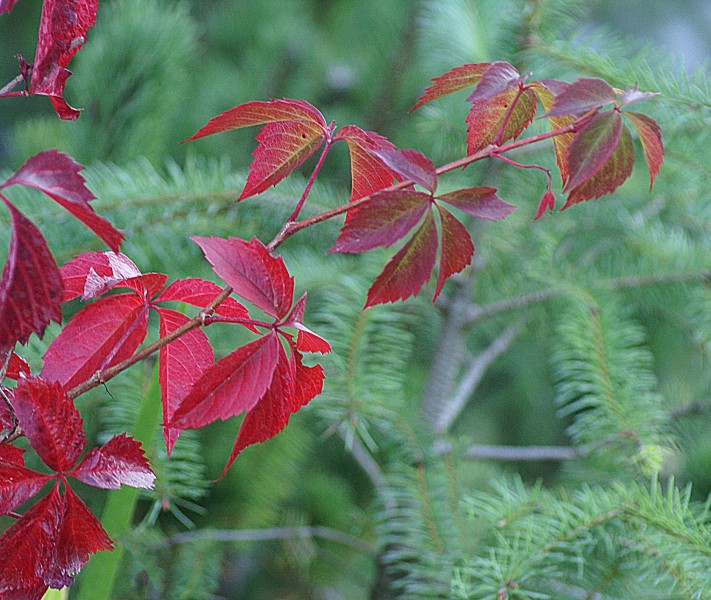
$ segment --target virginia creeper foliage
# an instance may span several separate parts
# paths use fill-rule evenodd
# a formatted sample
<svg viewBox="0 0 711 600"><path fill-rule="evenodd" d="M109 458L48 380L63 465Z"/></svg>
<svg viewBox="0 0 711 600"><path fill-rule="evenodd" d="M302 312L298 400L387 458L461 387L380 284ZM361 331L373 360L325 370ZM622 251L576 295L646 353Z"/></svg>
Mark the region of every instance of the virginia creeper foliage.
<svg viewBox="0 0 711 600"><path fill-rule="evenodd" d="M441 175L487 157L548 173L548 184L534 218L556 208L549 170L537 165L521 165L504 156L508 150L551 138L566 200L562 208L611 193L629 177L634 160L632 135L624 120L630 121L641 143L652 185L660 169L664 152L659 125L647 115L626 110L627 106L655 95L636 88L619 91L600 79L586 78L572 82L530 81L506 61L463 65L435 78L412 109L467 89L466 157L438 168L417 150L399 149L382 135L349 124L339 129L305 100L275 99L237 105L212 119L186 142L243 127L261 126L245 187L237 200L248 199L279 183L320 149L320 157L290 218L272 241L193 237L224 287L196 277L168 282L168 274L143 273L119 248L124 236L89 206L93 197L80 173L82 167L63 153L51 149L32 157L0 186L0 198L12 217L11 242L0 285L0 439L0 512L17 520L0 538L0 598L40 598L47 588L68 585L93 553L114 547L100 523L70 488L68 477L104 489L153 486L154 477L138 442L123 434L87 452L82 420L73 399L158 351L164 438L168 454L182 431L245 415L221 475L247 446L268 440L285 427L291 415L321 392L325 373L320 365L305 366L303 354L330 352L329 343L305 326L306 293L295 300L295 282L277 248L290 235L327 219L346 215L331 252L360 253L381 247L398 247L368 291L365 307L416 296L438 270L432 300L439 296L447 279L471 263L475 248L467 227L471 219L502 220L517 208L498 197L496 188L480 186L437 193ZM70 62L96 18L97 0L44 0L34 64L19 59L27 90L2 95L47 95L60 118L75 119L80 114L61 97ZM110 251L83 253L58 268L40 231L21 212L3 190L17 185L33 188L61 205L105 242ZM351 154L350 201L335 209L298 221L300 211L333 143L345 141ZM61 304L79 298L84 304L47 348L41 372L36 377L14 349L34 333L41 337L50 321L61 323ZM255 338L217 359L203 328L218 321L247 329ZM52 473L38 473L25 467L23 451L10 443L22 435ZM540 109L552 128L550 132L518 140ZM145 345L151 310L159 319L158 339ZM15 511L49 484L51 490L23 514ZM199 308L193 317L178 311L173 303ZM16 0L0 0L0 13L11 10Z"/></svg>

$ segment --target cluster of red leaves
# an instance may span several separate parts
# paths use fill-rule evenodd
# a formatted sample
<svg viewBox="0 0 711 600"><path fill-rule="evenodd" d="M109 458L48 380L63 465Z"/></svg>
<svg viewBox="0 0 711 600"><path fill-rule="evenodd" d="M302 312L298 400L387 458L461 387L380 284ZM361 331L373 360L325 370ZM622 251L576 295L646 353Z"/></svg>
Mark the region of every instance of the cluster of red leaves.
<svg viewBox="0 0 711 600"><path fill-rule="evenodd" d="M487 187L465 188L435 197L438 171L427 157L412 150L398 150L381 135L349 125L335 132L318 110L304 100L274 99L267 102L250 102L233 107L211 120L187 141L234 129L262 124L246 184L238 200L249 198L280 182L320 148L343 139L349 146L351 162L351 204L343 228L331 252L359 252L392 245L414 232L387 264L370 289L365 306L405 299L418 293L431 276L439 255L439 272L434 294L436 300L446 279L469 265L475 248L465 227L443 204L479 218L502 219L516 208L497 198L495 189ZM516 138L533 122L539 99L552 128L556 158L567 199L563 208L612 192L630 176L634 158L630 132L621 120L624 114L638 131L650 174L650 188L663 160L663 147L658 123L645 115L621 110L626 106L654 95L633 88L619 93L601 79L581 79L572 84L553 80L529 82L508 62L496 62L463 65L435 78L412 109L471 86L475 87L467 99L472 106L466 119L468 155L498 156L507 150L505 143ZM535 218L556 206L550 180ZM415 191L415 184L426 191Z"/></svg>
<svg viewBox="0 0 711 600"><path fill-rule="evenodd" d="M0 195L12 218L11 243L0 283L0 377L17 381L14 387L0 386L0 428L22 433L51 473L39 473L25 467L23 451L6 443L0 444L0 512L18 519L0 538L0 598L40 598L47 588L68 585L93 552L113 548L106 531L67 484L67 476L100 488L151 487L155 478L137 442L124 434L80 457L86 446L82 420L72 401L83 385L112 368L123 369L140 357L152 310L159 318L159 366L165 443L169 454L181 431L245 413L223 475L244 448L272 437L285 427L291 415L321 392L324 375L321 366L304 366L303 353L331 351L328 343L303 325L306 295L294 302L294 282L283 261L258 239L193 238L227 288L202 279L177 280L168 285L164 273L141 273L132 261L118 252L123 235L91 209L92 196L79 172L82 168L65 154L52 150L34 156L0 186ZM472 87L467 125L467 160L437 169L425 155L412 150L399 150L382 135L350 125L337 130L307 101L287 99L245 103L216 116L190 140L241 127L262 125L241 201L274 186L323 147L313 179L333 142L345 141L351 154L351 192L349 205L323 218L346 212L345 222L331 252L357 253L402 243L369 290L365 307L417 295L439 264L434 299L440 294L445 280L471 263L475 247L465 226L452 209L476 218L501 220L516 208L497 197L494 187L471 187L437 195L438 174L485 157L500 157L532 122L540 100L552 132L525 140L527 144L551 136L568 206L614 191L629 177L634 160L631 135L622 117L629 119L640 138L652 185L664 158L660 130L652 118L623 108L654 95L631 88L621 93L600 79L581 79L571 84L551 80L530 82L505 61L464 65L434 79L412 110L445 95ZM79 113L62 98L68 65L96 18L97 0L44 0L36 53L32 66L20 57L20 70L28 90L1 95L47 95L61 119L76 119ZM1 191L20 184L43 192L92 229L114 252L82 254L58 269L41 233ZM35 332L41 337L50 321L61 322L61 303L78 298L92 301L78 312L48 347L40 377L32 377L28 366L12 349ZM258 337L216 361L203 327L214 322L233 323L247 328ZM14 511L51 482L52 490L22 515ZM193 319L163 304L172 302L199 307L201 312ZM535 218L556 205L550 181ZM266 315L267 320L257 320L229 293L234 293ZM16 0L0 0L0 14L11 10ZM311 179L292 219L310 190Z"/></svg>
<svg viewBox="0 0 711 600"><path fill-rule="evenodd" d="M113 547L101 525L67 485L66 477L111 490L123 484L150 488L154 479L137 441L118 435L101 448L91 450L76 464L86 445L81 419L73 404L73 391L99 373L133 356L146 337L150 311L158 315L160 338L171 336L180 328L185 329L160 348L159 367L166 445L169 453L181 431L246 413L223 473L227 471L238 454L249 445L269 439L285 427L291 415L322 391L323 368L303 365L303 352L330 352L330 345L303 324L306 294L294 303L294 283L281 257L274 257L259 240L194 238L217 273L236 293L270 317L271 321L252 320L245 307L229 295L194 323L182 313L163 305L170 302L207 308L222 292L214 282L194 278L175 281L166 287L167 276L159 273L142 274L130 259L116 251L123 237L109 222L96 215L88 203L93 197L80 173L81 167L69 157L54 150L35 155L0 186L24 185L42 191L87 225L115 251L84 253L58 269L41 233L1 192L0 197L12 215L11 244L0 287L0 376L18 381L14 388L0 386L0 430L21 430L40 458L55 473L43 474L26 469L20 449L0 443L0 514L11 514L19 520L0 537L0 556L13 556L0 565L0 597L39 598L48 587L66 586L92 553ZM50 320L61 321L61 303L79 298L92 301L74 315L48 347L40 377L31 377L28 365L12 351L17 342L24 343L32 332L41 336ZM236 323L260 336L216 362L205 332L197 326L214 322ZM50 480L54 482L51 492L21 516L12 511L31 498Z"/></svg>
<svg viewBox="0 0 711 600"><path fill-rule="evenodd" d="M55 111L60 118L67 120L77 120L81 110L71 108L63 98L64 85L71 72L66 68L71 59L84 42L88 29L94 25L97 11L98 0L44 0L42 9L37 46L33 63L29 64L23 57L19 57L21 74L26 84L26 90L19 92L10 92L4 95L41 95L49 97ZM0 14L10 11L16 0L0 0Z"/></svg>
<svg viewBox="0 0 711 600"><path fill-rule="evenodd" d="M634 156L630 132L622 122L622 115L628 118L638 133L650 175L650 190L663 160L663 147L660 128L654 120L643 114L621 110L626 106L658 94L639 91L636 86L623 92L617 91L604 81L596 78L580 79L571 84L555 80L527 82L510 64L503 62L462 65L433 80L414 108L446 95L475 85L474 91L468 99L472 107L466 120L468 124L467 142L470 155L490 144L498 145L519 136L532 120L536 110L536 96L540 101L553 130L570 129L554 137L554 148L567 200L563 208L613 192L630 176L634 160ZM555 199L549 187L539 207L536 218L540 217L545 210L554 208ZM605 106L610 106L609 110L601 111Z"/></svg>

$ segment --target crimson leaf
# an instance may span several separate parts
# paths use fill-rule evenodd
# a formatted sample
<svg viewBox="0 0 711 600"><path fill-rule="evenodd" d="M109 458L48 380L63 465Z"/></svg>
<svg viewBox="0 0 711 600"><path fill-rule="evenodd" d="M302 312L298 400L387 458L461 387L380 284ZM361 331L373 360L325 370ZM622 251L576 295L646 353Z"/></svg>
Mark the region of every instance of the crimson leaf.
<svg viewBox="0 0 711 600"><path fill-rule="evenodd" d="M90 252L78 256L61 267L60 272L65 286L64 302L79 296L84 300L97 297L118 284L141 275L137 266L125 255L111 252Z"/></svg>
<svg viewBox="0 0 711 600"><path fill-rule="evenodd" d="M436 200L444 202L460 210L476 217L491 220L496 220L503 219L514 211L516 207L501 200L496 194L496 189L491 187L481 186L483 187L467 188L458 190L438 196Z"/></svg>
<svg viewBox="0 0 711 600"><path fill-rule="evenodd" d="M259 400L270 385L279 356L280 341L275 333L270 333L243 346L221 359L203 373L180 404L167 425L178 429L199 428L218 419L225 420L230 417L251 409Z"/></svg>
<svg viewBox="0 0 711 600"><path fill-rule="evenodd" d="M296 344L296 348L300 351L305 352L310 352L327 353L332 351L328 342L307 328L303 323L307 293L304 293L294 306L282 326L286 327L290 326L296 328L298 332Z"/></svg>
<svg viewBox="0 0 711 600"><path fill-rule="evenodd" d="M473 102L472 107L465 121L468 125L467 136L467 152L472 154L495 142L500 131L502 131L497 143L501 143L518 137L531 122L535 114L536 106L536 95L529 88L519 94L518 86L506 89L495 96L482 98ZM515 101L514 109L510 108Z"/></svg>
<svg viewBox="0 0 711 600"><path fill-rule="evenodd" d="M85 446L86 442L83 431L83 422L72 401L59 383L52 383L36 378L26 378L19 381L14 393L13 407L19 423L26 435L30 444L45 464L55 471L62 472L71 468L78 459Z"/></svg>
<svg viewBox="0 0 711 600"><path fill-rule="evenodd" d="M489 100L506 90L515 88L521 80L521 76L515 68L507 62L499 61L491 63L481 78L474 91L467 99L467 101L473 103L484 100Z"/></svg>
<svg viewBox="0 0 711 600"><path fill-rule="evenodd" d="M561 81L553 80L546 80L531 83L531 89L535 92L546 111L550 111L555 101L556 95L562 93L570 84ZM553 137L553 141L557 164L560 172L563 185L565 184L568 178L568 163L569 147L574 138L574 133L568 132ZM551 117L547 115L551 130L568 126L574 122L574 117L567 115L556 117Z"/></svg>
<svg viewBox="0 0 711 600"><path fill-rule="evenodd" d="M608 160L595 175L570 191L567 202L563 207L563 210L574 204L612 192L626 180L631 173L634 161L634 153L631 135L627 127L623 126L618 145Z"/></svg>
<svg viewBox="0 0 711 600"><path fill-rule="evenodd" d="M24 185L39 190L54 200L87 226L113 250L117 252L124 236L105 219L97 215L89 204L95 197L86 186L84 178L78 173L84 168L67 155L56 150L49 150L40 153L27 160L22 167L3 184L0 188L12 185Z"/></svg>
<svg viewBox="0 0 711 600"><path fill-rule="evenodd" d="M23 450L8 444L0 444L0 514L6 514L36 494L52 476L38 473L24 467Z"/></svg>
<svg viewBox="0 0 711 600"><path fill-rule="evenodd" d="M204 308L221 293L221 288L212 282L195 278L182 279L173 282L161 292L160 296L156 298L155 302L173 301L186 303L197 307ZM217 308L215 312L221 315L235 318L250 319L247 309L233 298L228 296Z"/></svg>
<svg viewBox="0 0 711 600"><path fill-rule="evenodd" d="M605 105L616 101L616 95L614 89L604 80L597 78L581 78L570 84L556 96L555 101L547 114L548 117L568 115L580 116L592 110L600 108Z"/></svg>
<svg viewBox="0 0 711 600"><path fill-rule="evenodd" d="M53 583L57 588L71 583L71 578L63 578L56 573L54 568L56 547L58 542L60 522L63 510L62 501L57 484L49 494L27 510L23 517L19 519L0 536L0 555L4 559L0 563L0 598L10 597L40 600L45 590Z"/></svg>
<svg viewBox="0 0 711 600"><path fill-rule="evenodd" d="M435 301L440 293L446 279L465 268L471 261L474 251L474 247L468 232L461 222L448 211L437 205L440 217L442 238L439 271L433 301Z"/></svg>
<svg viewBox="0 0 711 600"><path fill-rule="evenodd" d="M323 371L319 364L314 367L307 367L302 364L302 356L290 341L291 357L287 357L283 347L279 345L279 357L270 386L257 403L245 416L232 450L221 476L224 476L236 458L247 446L265 441L283 430L287 424L291 415L297 411L322 391Z"/></svg>
<svg viewBox="0 0 711 600"><path fill-rule="evenodd" d="M369 290L365 306L366 308L377 304L391 302L416 295L431 275L435 263L437 252L437 232L433 215L430 211L421 225L410 240L403 247L386 265Z"/></svg>
<svg viewBox="0 0 711 600"><path fill-rule="evenodd" d="M484 74L492 63L478 63L476 64L468 64L456 67L444 74L433 79L433 84L426 89L415 105L411 110L414 110L425 104L443 96L456 92L471 86L479 82Z"/></svg>
<svg viewBox="0 0 711 600"><path fill-rule="evenodd" d="M434 193L437 185L437 173L432 161L423 154L414 150L399 150L379 149L374 151L374 154L384 162L388 167L403 179L408 179L428 190L430 193Z"/></svg>
<svg viewBox="0 0 711 600"><path fill-rule="evenodd" d="M355 126L345 126L338 131L333 140L345 140L348 145L350 154L352 187L351 196L351 201L370 195L379 190L392 185L395 174L384 163L375 153L376 150L395 150L395 146L382 136L374 132L364 131Z"/></svg>
<svg viewBox="0 0 711 600"><path fill-rule="evenodd" d="M95 372L118 363L130 357L143 340L147 332L148 308L142 299L134 293L104 297L85 307L76 314L49 346L44 356L43 378L49 381L58 381L69 389L89 379Z"/></svg>
<svg viewBox="0 0 711 600"><path fill-rule="evenodd" d="M12 233L8 255L0 283L0 351L10 348L18 341L25 343L34 331L41 337L50 321L61 322L62 283L59 271L39 230L0 194L0 198L4 201L12 217Z"/></svg>
<svg viewBox="0 0 711 600"><path fill-rule="evenodd" d="M619 143L623 126L620 114L616 111L608 111L596 116L583 127L575 136L569 150L569 167L570 177L563 191L568 191L578 187L598 173L605 163L609 160Z"/></svg>
<svg viewBox="0 0 711 600"><path fill-rule="evenodd" d="M6 12L9 12L13 7L16 1L17 0L0 0L0 14L2 14Z"/></svg>
<svg viewBox="0 0 711 600"><path fill-rule="evenodd" d="M664 149L662 141L660 128L656 121L643 114L632 112L624 112L623 114L630 119L638 134L641 142L650 177L650 190L659 171L664 157Z"/></svg>
<svg viewBox="0 0 711 600"><path fill-rule="evenodd" d="M245 188L239 198L241 200L261 192L280 181L313 154L330 133L323 115L312 105L302 100L285 99L281 100L273 99L267 102L254 101L236 106L213 118L186 142L221 132L249 126L266 124L257 137L258 143Z"/></svg>
<svg viewBox="0 0 711 600"><path fill-rule="evenodd" d="M65 492L63 498L63 509L56 549L56 560L54 569L60 576L67 577L71 583L72 576L80 571L91 555L100 551L113 549L113 543L101 524L84 503L69 487L65 485Z"/></svg>
<svg viewBox="0 0 711 600"><path fill-rule="evenodd" d="M151 488L155 479L139 443L129 436L122 434L113 437L101 447L91 449L84 457L79 465L73 470L69 474L86 484L105 489L119 489L121 485L127 485L138 488Z"/></svg>
<svg viewBox="0 0 711 600"><path fill-rule="evenodd" d="M220 277L240 296L260 308L273 317L282 318L289 312L293 298L293 278L290 277L281 257L276 258L272 256L262 242L255 238L249 242L236 238L225 239L213 237L207 238L193 236L193 240L201 248L216 274Z"/></svg>
<svg viewBox="0 0 711 600"><path fill-rule="evenodd" d="M329 252L345 252L354 253L363 252L381 246L388 247L406 235L420 220L430 206L432 196L410 189L376 192L371 198L349 212L349 217L342 228L335 245Z"/></svg>
<svg viewBox="0 0 711 600"><path fill-rule="evenodd" d="M213 352L206 335L201 329L192 329L160 349L159 379L164 422L169 424L177 407L203 373L214 364ZM160 318L160 336L163 337L189 321L188 317L178 312L163 308L157 308ZM170 453L179 434L179 430L166 426L163 431L168 453Z"/></svg>
<svg viewBox="0 0 711 600"><path fill-rule="evenodd" d="M69 106L62 96L65 83L71 73L65 68L73 56L84 43L87 31L95 23L98 0L44 0L42 10L38 40L32 71L29 93L48 96L57 114L63 119L74 120L78 118L80 111Z"/></svg>

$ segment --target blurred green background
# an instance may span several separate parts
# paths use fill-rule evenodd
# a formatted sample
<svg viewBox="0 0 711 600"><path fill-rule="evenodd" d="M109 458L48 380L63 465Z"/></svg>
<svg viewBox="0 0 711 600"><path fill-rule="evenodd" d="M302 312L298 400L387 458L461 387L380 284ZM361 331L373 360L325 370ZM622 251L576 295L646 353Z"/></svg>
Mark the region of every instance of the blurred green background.
<svg viewBox="0 0 711 600"><path fill-rule="evenodd" d="M94 206L127 233L124 251L144 270L166 271L171 279L189 276L214 277L189 238L192 234L272 238L303 189L304 176L298 174L258 198L236 205L254 146L256 130L222 134L180 146L211 117L239 103L276 97L303 98L319 108L327 119L380 132L402 148L418 148L440 164L464 155L464 97L448 98L412 115L407 112L432 77L462 63L505 59L538 78L603 75L615 86L668 82L667 99L643 105L661 123L671 150L652 196L641 157L631 180L614 196L531 224L545 182L534 174L481 165L452 180L496 185L502 198L521 207L512 218L489 228L475 226L478 276L446 289L450 298L463 288L477 306L567 282L593 289L598 280L658 270L692 274L709 265L708 169L694 129L694 92L703 104L705 90L693 82L706 78L711 41L711 6L705 0L556 2L513 0L232 0L102 0L96 25L72 63L64 98L84 110L77 123L59 121L46 98L13 98L0 101L0 171L13 170L38 151L57 146L87 166L86 177L98 198ZM326 393L293 418L283 434L243 454L223 481L208 483L221 471L238 427L231 421L182 438L172 465L157 451L158 488L142 500L135 529L122 539L130 550L116 598L321 598L325 600L396 597L383 512L389 505L377 475L397 473L415 447L433 447L419 412L430 387L447 313L430 305L431 288L414 301L360 313L367 288L389 254L323 257L335 239L338 224L328 223L290 240L282 249L299 292L309 290L308 323L334 343L334 355L326 359ZM564 337L557 319L566 308L555 302L520 315L503 314L474 328L459 342L475 357L513 323L522 330L503 356L491 365L445 440L461 451L470 443L529 445L570 443L572 417L558 414L555 358ZM641 329L661 394L677 407L699 402L699 420L677 422L644 452L660 452L663 472L694 483L694 497L705 499L711 489L711 443L708 432L709 371L708 316L686 301L693 296L709 302L703 291L661 287L617 294L608 300ZM457 484L464 494L506 474L561 487L625 477L600 458L600 462L467 463L457 467ZM128 428L150 377L150 364L77 401L95 440ZM12 190L21 205L45 233L59 261L101 247L98 241L34 195ZM22 0L0 20L0 83L17 74L16 54L33 58L41 2ZM355 536L347 542L297 536L282 540L223 543L208 539L170 547L165 539L183 531L254 529L292 531L305 526L320 526ZM313 213L348 201L348 154L338 148L330 158L306 208ZM222 355L237 345L232 329L208 332ZM99 513L107 494L79 487L83 498ZM35 339L26 352L38 368L43 344ZM0 257L8 246L3 214ZM640 66L639 52L660 70ZM520 160L553 162L533 153ZM705 328L700 342L689 323ZM412 433L411 447L402 438L404 429ZM582 49L600 59L591 65ZM45 342L59 331L50 327Z"/></svg>

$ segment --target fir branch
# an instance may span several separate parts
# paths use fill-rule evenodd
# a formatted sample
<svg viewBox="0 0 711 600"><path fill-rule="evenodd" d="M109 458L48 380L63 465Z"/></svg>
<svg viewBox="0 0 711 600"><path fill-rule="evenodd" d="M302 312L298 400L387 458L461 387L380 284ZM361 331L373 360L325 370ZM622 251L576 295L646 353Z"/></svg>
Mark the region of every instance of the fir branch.
<svg viewBox="0 0 711 600"><path fill-rule="evenodd" d="M522 323L515 323L507 328L485 349L474 358L469 366L452 398L448 399L440 409L439 415L435 423L434 430L436 434L441 435L447 432L464 409L471 395L481 381L490 365L502 354L506 351L523 329ZM448 352L442 354L451 360L451 356Z"/></svg>

